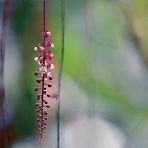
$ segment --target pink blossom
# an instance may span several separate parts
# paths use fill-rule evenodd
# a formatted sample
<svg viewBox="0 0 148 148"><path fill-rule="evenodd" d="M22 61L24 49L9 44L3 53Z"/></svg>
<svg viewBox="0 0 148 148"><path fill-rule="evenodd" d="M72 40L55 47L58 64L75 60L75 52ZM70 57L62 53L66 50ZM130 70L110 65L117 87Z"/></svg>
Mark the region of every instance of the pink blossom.
<svg viewBox="0 0 148 148"><path fill-rule="evenodd" d="M40 44L33 49L36 51L41 51L45 50L45 47L41 44Z"/></svg>
<svg viewBox="0 0 148 148"><path fill-rule="evenodd" d="M47 39L51 34L46 28L45 32L42 33L45 38Z"/></svg>
<svg viewBox="0 0 148 148"><path fill-rule="evenodd" d="M44 51L44 55L40 55L37 57L35 57L35 61L37 61L39 65L49 67L51 67L52 70L54 68L53 64L51 65L52 60L53 56L53 54L52 53L48 51Z"/></svg>
<svg viewBox="0 0 148 148"><path fill-rule="evenodd" d="M54 44L52 42L48 41L44 43L44 47L53 48L54 46Z"/></svg>

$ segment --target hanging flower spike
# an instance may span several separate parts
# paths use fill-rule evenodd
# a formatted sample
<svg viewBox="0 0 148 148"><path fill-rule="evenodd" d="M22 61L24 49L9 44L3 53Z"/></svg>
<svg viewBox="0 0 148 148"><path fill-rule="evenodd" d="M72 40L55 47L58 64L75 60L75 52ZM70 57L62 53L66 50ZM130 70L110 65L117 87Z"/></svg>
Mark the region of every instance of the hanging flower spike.
<svg viewBox="0 0 148 148"><path fill-rule="evenodd" d="M35 73L36 78L37 76L36 83L37 81L37 86L35 89L36 93L37 91L36 104L36 110L37 116L38 130L39 138L40 142L42 142L44 138L45 129L47 124L47 114L48 116L47 109L51 107L48 104L48 99L49 99L51 95L47 92L47 88L51 88L53 86L47 82L52 80L51 71L54 67L53 63L52 65L53 56L54 56L51 50L54 46L54 44L50 42L52 41L47 40L50 35L50 32L46 29L42 34L44 38L44 42L40 44L33 49L38 52L39 52L39 55L33 59L37 62L37 63L39 66L38 70Z"/></svg>

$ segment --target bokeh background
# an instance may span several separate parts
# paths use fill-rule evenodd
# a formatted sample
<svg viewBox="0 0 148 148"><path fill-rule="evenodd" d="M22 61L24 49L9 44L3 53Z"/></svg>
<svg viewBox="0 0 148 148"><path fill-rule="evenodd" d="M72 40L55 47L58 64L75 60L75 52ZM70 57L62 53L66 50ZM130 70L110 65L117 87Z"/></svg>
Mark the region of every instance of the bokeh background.
<svg viewBox="0 0 148 148"><path fill-rule="evenodd" d="M65 3L65 45L63 73L61 83L61 148L148 148L148 88L148 0L142 0L67 0ZM6 95L4 108L6 121L5 126L1 126L1 130L6 130L9 134L9 144L13 148L56 148L56 118L55 114L56 106L56 100L51 100L51 107L49 110L48 125L45 140L43 144L39 144L36 134L36 117L34 104L35 102L35 91L34 93L35 81L34 72L36 68L36 64L33 59L35 56L33 49L41 40L41 28L42 6L41 0L12 0L10 3L10 16L7 24L6 41L5 70L4 78ZM47 26L52 33L51 40L55 43L55 47L53 51L55 55L55 70L53 88L52 93L57 95L58 75L61 53L61 2L58 0L47 0ZM0 31L2 31L2 27L4 4L4 0L0 0Z"/></svg>

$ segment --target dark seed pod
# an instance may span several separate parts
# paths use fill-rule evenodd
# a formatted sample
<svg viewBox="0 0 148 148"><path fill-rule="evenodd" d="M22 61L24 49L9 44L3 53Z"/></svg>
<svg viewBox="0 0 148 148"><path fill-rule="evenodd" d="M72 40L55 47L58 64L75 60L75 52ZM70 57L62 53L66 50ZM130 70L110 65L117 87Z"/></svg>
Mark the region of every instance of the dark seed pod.
<svg viewBox="0 0 148 148"><path fill-rule="evenodd" d="M53 85L49 84L48 83L48 87L51 87Z"/></svg>
<svg viewBox="0 0 148 148"><path fill-rule="evenodd" d="M35 72L34 75L37 76L38 74L38 72Z"/></svg>
<svg viewBox="0 0 148 148"><path fill-rule="evenodd" d="M35 88L35 91L38 91L38 88Z"/></svg>
<svg viewBox="0 0 148 148"><path fill-rule="evenodd" d="M45 107L49 108L51 106L48 105Z"/></svg>
<svg viewBox="0 0 148 148"><path fill-rule="evenodd" d="M40 98L42 96L38 94L37 97Z"/></svg>
<svg viewBox="0 0 148 148"><path fill-rule="evenodd" d="M39 83L42 81L39 79L37 79L36 82Z"/></svg>
<svg viewBox="0 0 148 148"><path fill-rule="evenodd" d="M47 93L47 97L50 97L49 93L48 95Z"/></svg>
<svg viewBox="0 0 148 148"><path fill-rule="evenodd" d="M46 101L43 103L48 104L48 102Z"/></svg>
<svg viewBox="0 0 148 148"><path fill-rule="evenodd" d="M49 80L52 80L53 79L50 75L49 78Z"/></svg>
<svg viewBox="0 0 148 148"><path fill-rule="evenodd" d="M38 97L35 99L40 100L40 98Z"/></svg>
<svg viewBox="0 0 148 148"><path fill-rule="evenodd" d="M46 115L49 113L45 112L43 113Z"/></svg>

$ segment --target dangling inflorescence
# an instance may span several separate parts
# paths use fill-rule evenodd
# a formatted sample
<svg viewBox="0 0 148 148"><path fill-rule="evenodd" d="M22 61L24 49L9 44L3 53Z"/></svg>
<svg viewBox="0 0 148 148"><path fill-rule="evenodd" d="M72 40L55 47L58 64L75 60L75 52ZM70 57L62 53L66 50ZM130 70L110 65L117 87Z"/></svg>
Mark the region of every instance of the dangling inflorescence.
<svg viewBox="0 0 148 148"><path fill-rule="evenodd" d="M38 44L38 46L37 46L33 49L39 53L39 55L33 59L38 63L39 67L37 71L35 73L36 78L37 86L35 89L35 90L37 93L36 102L36 106L37 118L38 128L39 140L42 141L43 141L45 129L46 127L47 114L47 109L50 107L48 103L49 98L51 97L49 93L47 92L48 88L52 88L51 81L53 79L51 75L51 70L54 69L54 65L52 64L53 60L53 54L51 50L54 46L54 44L48 39L51 34L46 28L45 30L42 34L44 40L43 43Z"/></svg>

